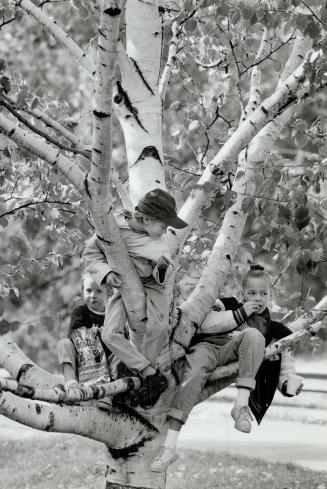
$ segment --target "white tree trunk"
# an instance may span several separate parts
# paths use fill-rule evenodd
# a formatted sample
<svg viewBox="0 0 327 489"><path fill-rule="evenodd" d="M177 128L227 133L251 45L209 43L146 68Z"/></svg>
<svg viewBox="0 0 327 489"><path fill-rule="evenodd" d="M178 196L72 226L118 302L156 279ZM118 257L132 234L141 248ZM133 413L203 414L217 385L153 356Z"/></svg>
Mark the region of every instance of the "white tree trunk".
<svg viewBox="0 0 327 489"><path fill-rule="evenodd" d="M165 188L165 181L162 142L162 106L158 88L162 39L161 19L156 1L146 2L139 0L127 0L126 9L126 51L121 45L119 55L119 62L122 78L122 84L118 84L118 88L115 98L117 113L124 133L126 146L129 172L129 191L134 206L145 193L155 188Z"/></svg>

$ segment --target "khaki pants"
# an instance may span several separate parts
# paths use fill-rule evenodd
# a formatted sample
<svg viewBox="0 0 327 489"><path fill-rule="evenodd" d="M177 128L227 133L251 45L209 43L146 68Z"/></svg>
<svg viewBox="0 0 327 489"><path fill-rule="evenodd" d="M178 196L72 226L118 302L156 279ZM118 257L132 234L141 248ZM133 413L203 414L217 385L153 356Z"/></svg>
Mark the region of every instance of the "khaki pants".
<svg viewBox="0 0 327 489"><path fill-rule="evenodd" d="M185 423L193 407L197 402L200 396L202 390L210 374L216 367L225 365L234 361L239 360L239 373L235 383L236 387L243 387L251 390L255 388L255 377L263 359L265 347L265 340L262 334L257 330L253 328L248 328L240 332L223 346L218 346L203 342L193 346L185 358L185 368L182 382L175 396L170 410L168 416Z"/></svg>
<svg viewBox="0 0 327 489"><path fill-rule="evenodd" d="M149 365L156 366L157 359L163 349L168 343L169 338L168 319L168 307L165 288L156 283L153 279L148 279L144 284L146 296L147 317L144 320L144 326L140 332L129 328L129 341L125 335L125 327L127 320L126 310L121 296L119 291L116 291L109 301L107 309L109 311L104 324L101 335L103 341L110 350L131 370L141 371Z"/></svg>

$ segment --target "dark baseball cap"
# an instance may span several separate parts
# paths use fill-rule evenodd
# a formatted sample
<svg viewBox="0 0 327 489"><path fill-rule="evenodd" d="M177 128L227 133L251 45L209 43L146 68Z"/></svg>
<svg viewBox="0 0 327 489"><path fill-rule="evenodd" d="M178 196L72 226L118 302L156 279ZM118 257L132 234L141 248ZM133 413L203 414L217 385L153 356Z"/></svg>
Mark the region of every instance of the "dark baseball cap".
<svg viewBox="0 0 327 489"><path fill-rule="evenodd" d="M184 228L189 225L177 216L176 205L175 199L166 191L159 188L147 192L134 209L148 216L156 218L161 220L169 226L178 229Z"/></svg>

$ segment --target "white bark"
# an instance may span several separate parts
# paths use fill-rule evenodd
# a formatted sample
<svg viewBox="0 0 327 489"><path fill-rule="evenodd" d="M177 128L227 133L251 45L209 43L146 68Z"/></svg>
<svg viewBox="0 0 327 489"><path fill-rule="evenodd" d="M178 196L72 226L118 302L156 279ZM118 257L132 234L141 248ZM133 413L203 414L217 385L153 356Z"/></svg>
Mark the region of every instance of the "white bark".
<svg viewBox="0 0 327 489"><path fill-rule="evenodd" d="M75 186L78 191L82 192L84 189L85 174L78 166L75 162L60 154L59 150L50 146L42 140L23 130L15 123L0 113L0 130L7 136L15 142L18 146L23 148L49 163L55 173L58 170Z"/></svg>
<svg viewBox="0 0 327 489"><path fill-rule="evenodd" d="M176 57L178 40L177 36L177 32L178 26L177 22L173 22L171 28L172 32L172 36L169 43L168 53L167 60L160 79L159 86L159 93L162 100L164 101L167 88L171 72L175 62Z"/></svg>
<svg viewBox="0 0 327 489"><path fill-rule="evenodd" d="M66 391L63 384L60 384L51 389L36 388L19 384L17 381L13 380L0 378L0 390L8 391L12 393L28 399L43 401L54 403L66 403L86 401L97 399L101 399L107 396L114 396L120 393L126 392L128 390L136 390L140 388L140 379L136 377L127 377L129 378L119 379L115 381L100 384L90 385L72 386Z"/></svg>
<svg viewBox="0 0 327 489"><path fill-rule="evenodd" d="M22 9L33 18L48 32L60 43L65 47L76 63L86 70L90 77L93 78L95 71L95 67L92 61L79 47L56 23L57 22L51 20L48 15L44 13L41 9L36 6L29 0L15 0L15 4Z"/></svg>
<svg viewBox="0 0 327 489"><path fill-rule="evenodd" d="M257 108L261 101L261 65L257 65L252 68L251 72L251 76L249 98L247 105L244 111L244 114L242 120L245 120L247 116ZM257 62L261 59L265 57L269 52L270 44L269 39L270 35L269 31L265 27L262 37L261 42L257 54L255 58L255 62Z"/></svg>
<svg viewBox="0 0 327 489"><path fill-rule="evenodd" d="M162 109L158 86L162 37L161 20L156 2L143 2L139 0L128 0L126 6L126 50L121 46L119 50L119 62L122 78L122 84L117 84L118 88L114 100L116 104L117 113L123 130L125 138L129 172L129 190L131 199L134 205L147 192L155 188L165 188L165 182L162 140Z"/></svg>
<svg viewBox="0 0 327 489"><path fill-rule="evenodd" d="M26 109L21 110L30 115L37 120L43 122L46 126L51 128L55 130L58 134L66 138L70 142L71 142L73 146L80 148L84 150L88 149L83 144L81 140L73 133L61 124L45 113L38 109Z"/></svg>
<svg viewBox="0 0 327 489"><path fill-rule="evenodd" d="M93 211L96 211L97 206L101 212L103 207L107 205L110 192L110 183L112 132L111 128L112 106L112 95L116 64L120 19L122 4L121 0L114 0L103 3L101 11L100 24L98 31L97 65L96 74L93 108L93 136L92 161L91 170L89 175L91 180L95 181L96 199L93 195ZM92 187L90 182L90 192Z"/></svg>
<svg viewBox="0 0 327 489"><path fill-rule="evenodd" d="M117 449L124 449L131 445L143 445L144 442L154 437L157 433L155 428L145 421L127 414L104 412L94 407L84 406L64 406L32 401L18 397L9 392L0 391L0 414L1 414L15 421L29 426L36 429L51 432L57 432L78 434L104 443L109 447Z"/></svg>

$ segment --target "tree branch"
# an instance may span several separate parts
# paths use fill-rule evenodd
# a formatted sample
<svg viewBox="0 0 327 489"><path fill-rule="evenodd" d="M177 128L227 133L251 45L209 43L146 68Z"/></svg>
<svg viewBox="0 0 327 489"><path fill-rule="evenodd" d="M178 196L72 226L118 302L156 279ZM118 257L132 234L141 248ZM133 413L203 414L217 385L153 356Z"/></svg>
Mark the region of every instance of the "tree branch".
<svg viewBox="0 0 327 489"><path fill-rule="evenodd" d="M156 429L139 416L137 417L122 412L118 413L104 412L94 407L82 406L64 406L56 404L49 404L30 401L16 396L9 392L0 391L0 414L1 414L15 421L29 426L35 429L51 432L72 433L105 443L109 447L117 450L134 446L143 445L145 441L152 439L157 433Z"/></svg>
<svg viewBox="0 0 327 489"><path fill-rule="evenodd" d="M171 28L172 32L172 36L169 43L168 53L167 60L160 79L159 84L159 94L162 100L164 100L171 72L175 62L177 49L178 40L177 35L177 31L178 27L177 22L173 22Z"/></svg>
<svg viewBox="0 0 327 489"><path fill-rule="evenodd" d="M202 207L207 201L211 192L216 186L217 175L220 175L234 163L239 153L264 126L270 122L272 122L288 108L295 104L298 100L297 91L302 88L305 77L305 68L310 61L306 60L282 83L278 86L275 92L269 97L249 116L241 123L216 156L207 166L203 174L198 183L197 189L188 198L180 210L179 214L182 219L194 225L201 211ZM169 237L170 244L173 254L178 254L186 239L191 229L190 225L185 230L177 232Z"/></svg>
<svg viewBox="0 0 327 489"><path fill-rule="evenodd" d="M10 120L0 113L0 129L4 134L15 142L19 146L41 158L51 165L54 170L57 169L72 183L79 192L84 192L85 186L84 187L85 174L80 169L77 164L61 154L58 150L53 148L48 144L38 139L34 136L23 130Z"/></svg>
<svg viewBox="0 0 327 489"><path fill-rule="evenodd" d="M68 146L55 139L50 135L44 131L31 124L27 119L20 115L13 105L8 102L0 94L0 105L4 106L11 114L15 116L15 118L21 122L36 134L39 135L45 139L50 143L63 150L69 152L82 155L88 158L90 157L89 151L81 149Z"/></svg>
<svg viewBox="0 0 327 489"><path fill-rule="evenodd" d="M30 0L16 0L16 6L22 8L26 13L32 17L61 44L66 48L69 53L73 58L89 75L92 79L95 73L95 68L92 62L73 40L53 21L39 8L33 4Z"/></svg>
<svg viewBox="0 0 327 489"><path fill-rule="evenodd" d="M247 148L243 150L239 156L239 164L234 180L232 190L237 193L236 201L226 213L212 252L204 269L197 285L189 297L180 308L182 312L181 320L175 329L174 340L177 345L183 345L187 347L194 333L195 326L202 323L215 300L219 295L230 269L233 257L238 247L245 223L246 215L243 211L242 206L244 198L243 194L254 194L255 189L254 182L254 176L258 163L262 163L270 151L282 129L292 115L292 111L286 111L279 115L275 116L270 123L255 136ZM300 37L295 43L289 61L284 68L288 71L290 63L294 69L302 60L311 42ZM280 86L285 87L293 76L292 74L285 82L281 82ZM176 347L177 355L181 354L181 347ZM301 83L295 78L295 86ZM241 123L236 132L243 127ZM299 67L303 69L303 62Z"/></svg>
<svg viewBox="0 0 327 489"><path fill-rule="evenodd" d="M138 377L125 377L112 382L100 383L88 386L84 385L73 386L66 390L63 384L59 384L51 389L41 389L23 385L14 380L0 378L0 390L7 391L24 398L55 403L69 404L73 402L89 401L95 399L101 399L107 396L113 396L131 390L135 390L139 389L141 382Z"/></svg>

